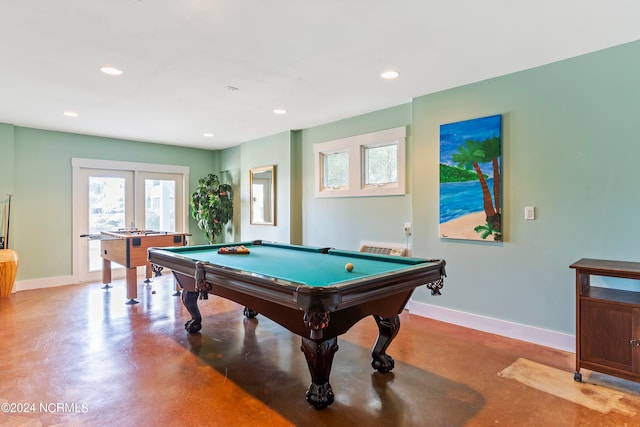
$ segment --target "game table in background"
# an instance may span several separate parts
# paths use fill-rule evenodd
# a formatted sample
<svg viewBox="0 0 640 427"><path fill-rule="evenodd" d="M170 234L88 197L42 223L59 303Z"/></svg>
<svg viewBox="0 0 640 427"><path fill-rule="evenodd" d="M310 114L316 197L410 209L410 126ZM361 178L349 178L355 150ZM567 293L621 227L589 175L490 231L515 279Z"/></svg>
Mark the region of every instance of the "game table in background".
<svg viewBox="0 0 640 427"><path fill-rule="evenodd" d="M187 244L186 238L191 234L179 232L167 232L133 229L125 229L116 231L103 231L97 235L86 235L91 239L100 241L100 253L103 260L102 279L105 288L109 288L112 280L112 274L111 263L114 262L126 268L126 292L127 304L137 304L137 267L145 265L145 281L149 283L153 268L147 260L147 252L150 247L168 247L183 246ZM160 274L161 268L154 273Z"/></svg>
<svg viewBox="0 0 640 427"><path fill-rule="evenodd" d="M302 337L302 347L309 369L312 381L305 394L306 400L316 408L321 409L331 404L335 398L329 380L334 355L338 348L337 338L364 317L373 316L378 326L379 334L372 350L372 367L383 374L393 370L395 360L385 352L400 329L399 316L417 286L426 285L434 295L440 294L445 274L445 261L378 255L349 251L256 241L242 243L148 249L149 263L171 269L179 285L183 288L182 300L191 317L184 326L189 333L197 333L202 328L202 317L197 305L199 297L205 300L209 294L215 294L245 306L244 313L248 318L261 314ZM240 246L246 247L249 253L220 254L219 249ZM352 272L345 268L346 264L353 264Z"/></svg>

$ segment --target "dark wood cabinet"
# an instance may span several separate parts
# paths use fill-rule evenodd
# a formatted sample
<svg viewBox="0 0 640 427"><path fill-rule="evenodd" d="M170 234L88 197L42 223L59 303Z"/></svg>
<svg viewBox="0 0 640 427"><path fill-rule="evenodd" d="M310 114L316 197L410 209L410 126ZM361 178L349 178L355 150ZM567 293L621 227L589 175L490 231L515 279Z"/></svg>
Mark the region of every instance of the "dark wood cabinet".
<svg viewBox="0 0 640 427"><path fill-rule="evenodd" d="M640 291L623 290L591 286L591 276L601 276L640 280L640 263L585 258L573 263L570 267L576 269L576 370L574 376L575 381L583 380L579 369L584 368L635 381L640 381Z"/></svg>

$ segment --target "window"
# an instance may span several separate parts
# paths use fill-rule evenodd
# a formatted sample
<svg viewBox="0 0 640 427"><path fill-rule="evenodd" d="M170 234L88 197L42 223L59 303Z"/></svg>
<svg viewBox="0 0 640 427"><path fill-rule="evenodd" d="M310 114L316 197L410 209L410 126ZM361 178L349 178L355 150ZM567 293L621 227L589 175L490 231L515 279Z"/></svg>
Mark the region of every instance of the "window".
<svg viewBox="0 0 640 427"><path fill-rule="evenodd" d="M341 153L325 154L322 155L323 171L323 186L326 188L330 188L334 189L347 187L349 183L349 152L339 152Z"/></svg>
<svg viewBox="0 0 640 427"><path fill-rule="evenodd" d="M398 180L398 148L397 144L394 143L385 145L373 147L363 147L364 154L363 157L364 163L363 168L365 175L364 184L371 186L397 184Z"/></svg>
<svg viewBox="0 0 640 427"><path fill-rule="evenodd" d="M315 144L314 151L316 165L315 170L315 197L341 197L397 195L405 193L405 127L400 127L377 132L321 143Z"/></svg>

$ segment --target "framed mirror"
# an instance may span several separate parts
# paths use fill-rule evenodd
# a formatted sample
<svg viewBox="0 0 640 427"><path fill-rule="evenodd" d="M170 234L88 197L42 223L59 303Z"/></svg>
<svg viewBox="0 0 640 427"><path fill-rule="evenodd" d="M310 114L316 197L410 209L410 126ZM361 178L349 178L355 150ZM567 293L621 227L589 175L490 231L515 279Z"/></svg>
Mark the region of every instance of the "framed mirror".
<svg viewBox="0 0 640 427"><path fill-rule="evenodd" d="M275 165L250 169L250 198L251 202L250 215L250 223L258 225L275 225Z"/></svg>

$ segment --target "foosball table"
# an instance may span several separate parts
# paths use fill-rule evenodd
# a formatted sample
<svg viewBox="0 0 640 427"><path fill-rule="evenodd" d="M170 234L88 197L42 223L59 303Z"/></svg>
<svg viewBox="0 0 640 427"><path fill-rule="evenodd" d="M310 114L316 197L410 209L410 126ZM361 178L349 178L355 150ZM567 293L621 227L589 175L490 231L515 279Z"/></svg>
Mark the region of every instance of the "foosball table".
<svg viewBox="0 0 640 427"><path fill-rule="evenodd" d="M149 283L153 273L160 276L162 268L153 266L147 261L147 250L151 247L166 247L185 246L187 242L186 238L192 234L181 232L165 232L149 230L128 229L113 231L103 231L98 234L84 235L80 237L87 237L93 240L100 240L100 253L103 260L102 275L102 281L105 288L111 287L112 275L111 262L124 266L126 270L126 304L137 304L137 267L145 265L145 282Z"/></svg>

